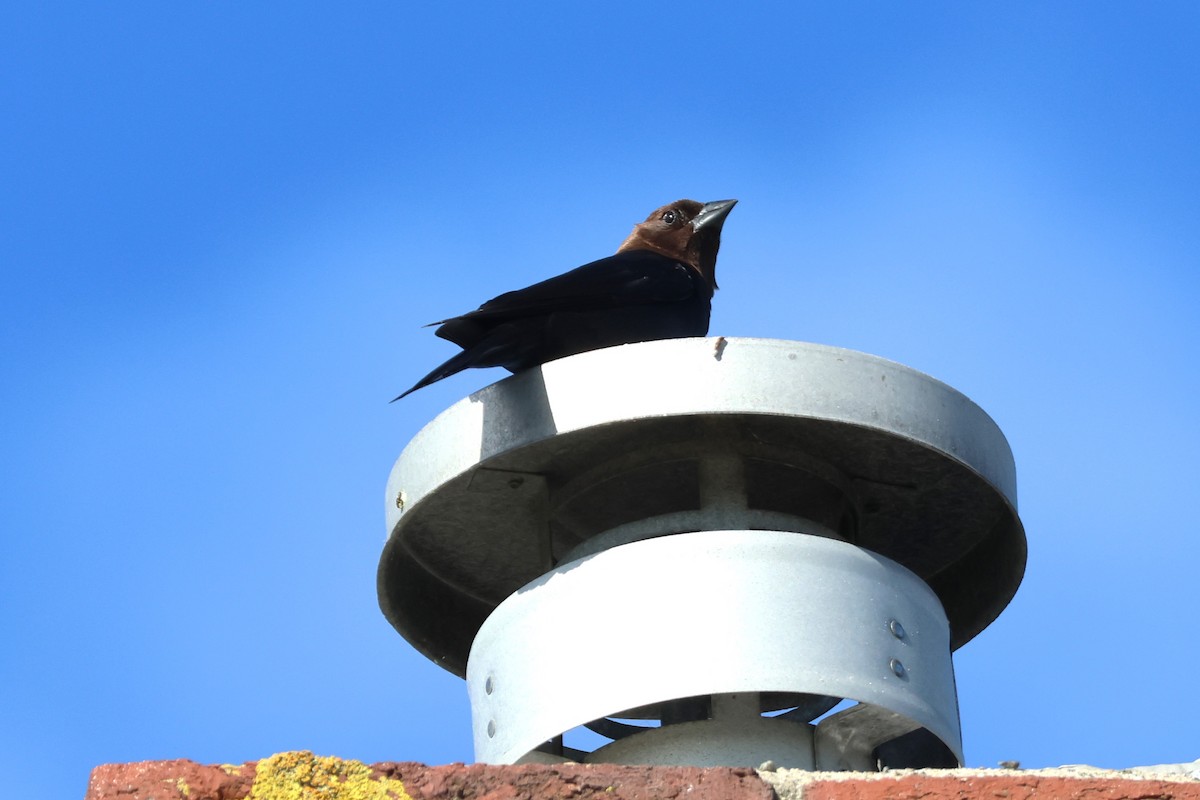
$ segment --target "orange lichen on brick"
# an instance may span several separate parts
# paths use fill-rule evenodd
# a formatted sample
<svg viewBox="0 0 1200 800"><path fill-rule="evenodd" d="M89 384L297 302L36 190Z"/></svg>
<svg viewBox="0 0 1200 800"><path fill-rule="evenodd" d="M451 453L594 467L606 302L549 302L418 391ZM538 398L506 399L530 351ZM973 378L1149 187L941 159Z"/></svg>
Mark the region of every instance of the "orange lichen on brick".
<svg viewBox="0 0 1200 800"><path fill-rule="evenodd" d="M412 800L400 780L377 774L368 766L359 761L317 756L308 751L294 751L277 754L257 762L255 777L247 800Z"/></svg>

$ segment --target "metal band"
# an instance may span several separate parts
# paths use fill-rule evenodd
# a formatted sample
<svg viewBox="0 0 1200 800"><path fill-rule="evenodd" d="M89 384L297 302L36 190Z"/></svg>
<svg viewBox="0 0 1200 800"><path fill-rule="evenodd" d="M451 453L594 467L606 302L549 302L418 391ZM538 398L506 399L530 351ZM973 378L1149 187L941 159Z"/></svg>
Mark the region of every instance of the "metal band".
<svg viewBox="0 0 1200 800"><path fill-rule="evenodd" d="M640 734L610 746L612 760L654 763L654 751L673 751L672 763L704 763L705 752L721 750L720 741L774 739L783 753L751 748L755 759L772 758L783 767L860 768L882 741L924 727L961 762L962 752L947 619L936 596L922 580L892 560L840 541L790 532L733 530L678 534L626 544L561 565L516 592L493 611L474 640L466 670L478 761L514 764L546 741L592 720L679 698L781 692L848 698L863 703L816 725L728 712L708 720L667 727L637 743ZM683 728L709 725L693 737ZM731 763L728 748L716 763Z"/></svg>

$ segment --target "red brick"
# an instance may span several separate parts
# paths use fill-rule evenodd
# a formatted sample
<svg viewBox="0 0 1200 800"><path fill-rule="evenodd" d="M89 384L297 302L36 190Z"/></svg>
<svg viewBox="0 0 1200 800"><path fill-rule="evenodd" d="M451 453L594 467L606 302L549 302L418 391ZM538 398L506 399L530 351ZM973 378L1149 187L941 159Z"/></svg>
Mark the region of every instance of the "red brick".
<svg viewBox="0 0 1200 800"><path fill-rule="evenodd" d="M243 800L254 790L254 798L294 797L333 800L368 797L392 797L402 800L545 800L563 798L578 800L773 800L773 792L751 768L727 768L657 767L580 764L501 766L455 764L435 767L409 762L364 765L359 762L318 756L303 751L281 754L240 766L203 766L187 760L103 765L93 771L85 800Z"/></svg>
<svg viewBox="0 0 1200 800"><path fill-rule="evenodd" d="M773 800L774 794L753 769L561 764L555 765L490 766L457 764L435 767L409 764L377 764L372 767L384 774L400 779L413 800L547 800L553 798L570 798L578 800L672 800L679 798L690 800Z"/></svg>
<svg viewBox="0 0 1200 800"><path fill-rule="evenodd" d="M85 800L210 800L240 800L249 794L255 775L254 763L235 767L202 765L186 760L172 760L100 765L92 771Z"/></svg>

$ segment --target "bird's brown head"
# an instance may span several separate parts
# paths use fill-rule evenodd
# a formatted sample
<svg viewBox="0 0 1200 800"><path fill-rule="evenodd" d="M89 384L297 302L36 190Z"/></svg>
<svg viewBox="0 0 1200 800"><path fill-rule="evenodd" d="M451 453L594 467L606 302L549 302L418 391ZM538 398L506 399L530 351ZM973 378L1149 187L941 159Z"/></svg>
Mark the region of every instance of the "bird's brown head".
<svg viewBox="0 0 1200 800"><path fill-rule="evenodd" d="M727 216L737 201L727 200L704 203L684 199L665 205L651 213L644 222L637 224L617 252L638 249L648 249L690 265L702 275L713 291L717 288L715 268L722 227Z"/></svg>

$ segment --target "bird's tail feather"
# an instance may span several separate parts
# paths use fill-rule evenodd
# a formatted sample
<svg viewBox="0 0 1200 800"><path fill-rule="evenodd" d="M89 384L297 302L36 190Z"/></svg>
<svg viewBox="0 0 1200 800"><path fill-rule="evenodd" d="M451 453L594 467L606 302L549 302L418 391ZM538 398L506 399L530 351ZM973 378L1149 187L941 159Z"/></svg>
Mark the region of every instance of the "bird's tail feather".
<svg viewBox="0 0 1200 800"><path fill-rule="evenodd" d="M476 337L466 348L440 365L406 391L392 400L394 402L423 387L455 374L467 368L480 367L503 367L512 372L531 366L530 354L539 351L543 346L541 336L534 335L544 324L543 320L535 319L518 324L512 323L494 328L481 338Z"/></svg>
<svg viewBox="0 0 1200 800"><path fill-rule="evenodd" d="M475 355L469 350L464 350L447 360L429 373L410 388L389 402L394 402L421 388L453 375L469 367L475 366L474 361Z"/></svg>

